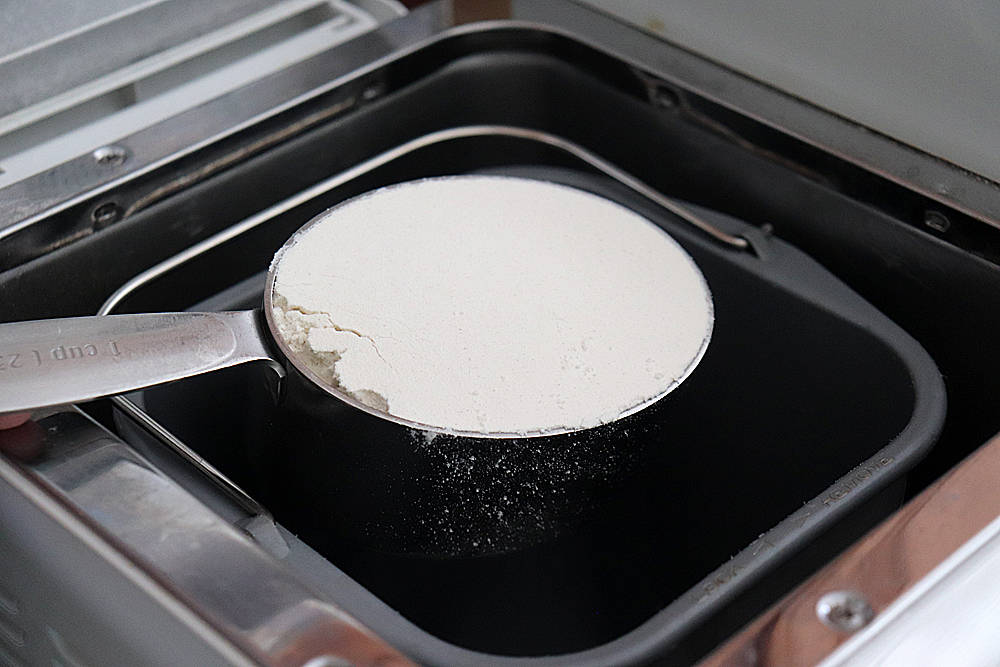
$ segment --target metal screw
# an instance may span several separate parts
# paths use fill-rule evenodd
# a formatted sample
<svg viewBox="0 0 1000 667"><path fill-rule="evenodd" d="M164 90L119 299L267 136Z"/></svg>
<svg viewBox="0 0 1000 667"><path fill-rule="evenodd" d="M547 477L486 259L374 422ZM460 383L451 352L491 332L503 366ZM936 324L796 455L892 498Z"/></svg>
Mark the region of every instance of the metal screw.
<svg viewBox="0 0 1000 667"><path fill-rule="evenodd" d="M382 95L383 91L383 84L380 82L375 82L364 88L361 94L362 99L366 101L372 100Z"/></svg>
<svg viewBox="0 0 1000 667"><path fill-rule="evenodd" d="M680 104L680 98L678 92L671 88L661 85L657 85L653 93L653 99L658 106L664 109L676 109Z"/></svg>
<svg viewBox="0 0 1000 667"><path fill-rule="evenodd" d="M92 155L97 164L104 166L119 166L125 162L129 156L128 150L120 146L111 145L99 148L94 151Z"/></svg>
<svg viewBox="0 0 1000 667"><path fill-rule="evenodd" d="M100 230L119 220L122 213L121 207L116 202L106 202L93 210L91 214L95 230Z"/></svg>
<svg viewBox="0 0 1000 667"><path fill-rule="evenodd" d="M864 627L874 618L875 614L867 600L861 595L855 592L847 591L835 591L825 595L817 602L816 613L819 619L827 626L841 632L852 633Z"/></svg>
<svg viewBox="0 0 1000 667"><path fill-rule="evenodd" d="M937 211L929 210L925 212L924 219L924 224L932 229L942 233L947 232L950 227L950 220L943 214Z"/></svg>

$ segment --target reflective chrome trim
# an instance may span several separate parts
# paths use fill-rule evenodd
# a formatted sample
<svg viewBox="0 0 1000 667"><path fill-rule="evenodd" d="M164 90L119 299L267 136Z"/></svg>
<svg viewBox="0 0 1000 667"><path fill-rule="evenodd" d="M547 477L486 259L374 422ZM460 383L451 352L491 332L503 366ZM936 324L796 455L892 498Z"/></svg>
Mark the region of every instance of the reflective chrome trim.
<svg viewBox="0 0 1000 667"><path fill-rule="evenodd" d="M715 650L698 667L810 667L829 657L822 667L851 667L855 665L914 664L907 647L920 646L917 656L948 655L933 662L963 667L967 664L996 664L1000 649L994 639L1000 595L995 583L1000 574L1000 512L1000 437L996 437L912 500L900 510ZM839 628L825 625L816 613L818 603L832 591L851 591L868 601L876 618L853 636ZM968 629L986 627L981 623L991 623L981 636L961 634ZM891 656L904 662L880 661ZM921 643L932 635L933 644Z"/></svg>
<svg viewBox="0 0 1000 667"><path fill-rule="evenodd" d="M413 667L412 663L326 599L316 594L288 569L133 450L75 409L46 414L21 428L34 427L34 437L45 452L10 469L0 457L0 481L21 482L23 493L38 505L47 504L47 514L58 519L69 508L85 526L63 521L108 562L141 586L220 653L228 656L230 664L286 667L328 657L356 666Z"/></svg>
<svg viewBox="0 0 1000 667"><path fill-rule="evenodd" d="M963 545L880 614L872 624L845 643L821 663L818 667L905 667L926 661L953 667L972 667L1000 664L1000 644L996 637L996 629L1000 621L1000 591L996 585L1000 578L1000 517Z"/></svg>
<svg viewBox="0 0 1000 667"><path fill-rule="evenodd" d="M0 526L7 528L13 526L18 540L32 536L46 541L46 549L57 549L68 542L85 554L86 558L73 560L70 565L85 577L100 589L127 590L142 594L189 632L201 642L215 651L225 663L234 667L259 667L259 662L249 657L246 652L190 607L189 603L167 588L160 578L135 561L134 554L125 554L120 545L109 542L89 518L56 490L39 483L38 477L0 453L0 500L5 501L0 516ZM66 566L64 549L50 554L36 554L38 562L31 568L42 577L54 558L62 558L62 567ZM66 605L67 599L61 599L57 602L45 599L53 594L53 590L35 591L30 602L36 605L53 604ZM130 613L142 619L150 604L143 600L130 599L129 604ZM49 522L40 526L37 517L40 512ZM72 591L76 595L86 595L88 590L79 588ZM73 416L81 421L90 420L77 411ZM99 630L101 625L90 625L91 630ZM54 582L53 586L60 587L64 582ZM158 632L165 629L157 625Z"/></svg>
<svg viewBox="0 0 1000 667"><path fill-rule="evenodd" d="M131 158L122 164L111 167L97 164L89 153L71 159L48 171L15 183L0 190L0 242L63 210L142 175L311 99L355 81L414 50L440 34L446 23L446 11L436 6L411 13L341 45L122 139L115 143L129 151Z"/></svg>

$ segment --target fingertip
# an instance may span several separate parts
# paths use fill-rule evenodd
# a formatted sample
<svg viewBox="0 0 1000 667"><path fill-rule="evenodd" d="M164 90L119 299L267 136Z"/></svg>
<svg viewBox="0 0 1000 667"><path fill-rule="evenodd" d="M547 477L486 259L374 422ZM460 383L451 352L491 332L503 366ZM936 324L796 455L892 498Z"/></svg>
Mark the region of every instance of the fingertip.
<svg viewBox="0 0 1000 667"><path fill-rule="evenodd" d="M31 412L25 412L23 413L12 413L0 414L0 430L3 430L15 428L27 422L31 417Z"/></svg>

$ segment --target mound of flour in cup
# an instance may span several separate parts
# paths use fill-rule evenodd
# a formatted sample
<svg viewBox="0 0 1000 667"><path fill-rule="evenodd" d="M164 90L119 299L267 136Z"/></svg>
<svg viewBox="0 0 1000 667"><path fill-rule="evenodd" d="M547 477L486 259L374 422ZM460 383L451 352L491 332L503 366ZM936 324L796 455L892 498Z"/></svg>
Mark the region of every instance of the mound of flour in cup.
<svg viewBox="0 0 1000 667"><path fill-rule="evenodd" d="M596 195L548 182L496 176L463 176L422 180L383 188L340 205L297 233L274 259L273 320L295 358L323 381L380 412L443 432L524 435L578 430L614 420L643 407L672 389L701 360L714 324L711 297L700 270L675 241L646 218Z"/></svg>

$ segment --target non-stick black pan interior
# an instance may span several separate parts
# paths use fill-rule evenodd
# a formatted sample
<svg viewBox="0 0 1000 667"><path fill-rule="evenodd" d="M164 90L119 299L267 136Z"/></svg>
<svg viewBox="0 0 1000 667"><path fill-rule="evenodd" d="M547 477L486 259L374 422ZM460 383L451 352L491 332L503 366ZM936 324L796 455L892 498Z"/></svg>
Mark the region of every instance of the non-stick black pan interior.
<svg viewBox="0 0 1000 667"><path fill-rule="evenodd" d="M632 206L666 228L686 247L704 272L715 301L716 323L712 342L697 371L669 398L619 424L629 432L625 452L605 465L628 465L619 482L583 520L557 530L525 547L501 553L446 557L372 549L342 525L389 512L414 531L424 530L429 519L395 493L397 471L373 475L371 493L331 506L325 498L364 465L380 466L378 443L367 443L375 462L341 461L340 450L350 446L351 432L335 424L301 420L296 412L270 406L263 369L238 369L146 391L143 400L146 411L265 505L283 525L388 605L431 635L462 647L500 655L536 656L579 651L617 639L646 621L755 539L896 438L910 422L915 400L910 370L891 342L873 334L868 321L851 321L852 305L838 302L841 292L821 290L829 304L788 288L779 239L765 241L776 256L767 260L717 245L642 198L603 177L564 169L533 167L500 171L573 183ZM464 451L444 439L420 452L428 466L443 462L468 471L449 491L477 503L471 486L482 487L480 502L489 503L488 490L504 446ZM257 306L263 279L254 277L196 306L231 309ZM927 442L912 444L922 452Z"/></svg>

